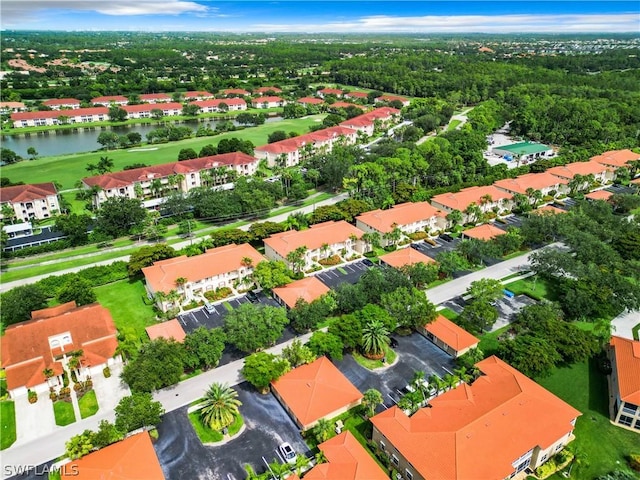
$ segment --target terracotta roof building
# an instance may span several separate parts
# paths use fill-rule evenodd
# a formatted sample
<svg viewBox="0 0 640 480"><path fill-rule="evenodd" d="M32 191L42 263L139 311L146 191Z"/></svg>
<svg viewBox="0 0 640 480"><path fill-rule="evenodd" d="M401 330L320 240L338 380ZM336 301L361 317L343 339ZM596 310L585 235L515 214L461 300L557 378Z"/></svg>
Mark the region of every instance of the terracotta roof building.
<svg viewBox="0 0 640 480"><path fill-rule="evenodd" d="M7 388L13 397L26 394L28 388L38 392L47 392L50 386L61 385L63 368L72 352L82 350L81 366L76 372L80 380L96 372L101 371L104 366L115 364L118 360L113 358L117 348L116 328L109 311L98 304L77 307L74 301L58 306L32 312L32 320L8 326L1 340L2 352L2 365L6 372ZM43 372L46 369L51 369L54 375L47 380Z"/></svg>
<svg viewBox="0 0 640 480"><path fill-rule="evenodd" d="M355 107L362 110L366 108L364 106L347 102L341 101L337 101L328 106L330 107L328 108L335 109L339 109L343 108L345 109L351 107Z"/></svg>
<svg viewBox="0 0 640 480"><path fill-rule="evenodd" d="M81 104L80 100L73 98L63 98L59 99L53 99L47 100L42 102L43 105L52 108L53 110L68 109L79 109Z"/></svg>
<svg viewBox="0 0 640 480"><path fill-rule="evenodd" d="M159 309L165 311L178 306L179 299L165 298L172 291L177 291L181 296L183 303L188 303L194 300L204 300L203 294L208 291L214 291L223 287L234 289L243 285L253 272L253 267L265 258L249 244L231 245L210 249L206 253L191 257L181 256L156 262L151 266L142 269L145 279L147 292L150 298L155 298ZM181 285L175 281L181 278L186 281ZM159 292L166 295L158 296Z"/></svg>
<svg viewBox="0 0 640 480"><path fill-rule="evenodd" d="M313 97L305 97L298 99L297 102L302 104L305 105L319 105L324 103L325 102L321 99Z"/></svg>
<svg viewBox="0 0 640 480"><path fill-rule="evenodd" d="M148 94L141 94L139 99L143 102L150 103L150 104L171 102L172 97L166 93L150 93Z"/></svg>
<svg viewBox="0 0 640 480"><path fill-rule="evenodd" d="M546 205L536 209L531 212L533 214L562 214L567 213L567 211L557 207L550 205Z"/></svg>
<svg viewBox="0 0 640 480"><path fill-rule="evenodd" d="M6 114L7 113L13 113L22 111L26 110L26 105L22 102L0 102L0 113Z"/></svg>
<svg viewBox="0 0 640 480"><path fill-rule="evenodd" d="M504 479L524 471L533 471L572 440L575 421L581 413L493 355L475 365L483 374L470 385L463 384L431 400L428 408L422 408L410 418L397 405L373 417L373 441L388 455L395 469L413 480L439 479L454 480L489 480Z"/></svg>
<svg viewBox="0 0 640 480"><path fill-rule="evenodd" d="M401 110L389 107L379 107L369 112L344 121L340 125L362 132L368 136L370 136L374 134L376 124L379 124L381 128L387 127L394 123L398 118Z"/></svg>
<svg viewBox="0 0 640 480"><path fill-rule="evenodd" d="M421 232L426 232L428 233L440 230L444 230L447 226L446 214L436 209L427 202L410 202L393 206L391 209L383 210L377 210L366 212L356 217L356 226L366 232L376 232L383 236L393 231L396 227L406 234ZM389 243L383 238L383 244Z"/></svg>
<svg viewBox="0 0 640 480"><path fill-rule="evenodd" d="M108 446L85 456L80 459L64 465L61 469L61 480L166 480L150 438L149 433L145 431L131 436L121 441Z"/></svg>
<svg viewBox="0 0 640 480"><path fill-rule="evenodd" d="M51 126L61 124L87 123L108 120L108 107L102 107L79 108L80 107L69 110L36 111L11 113L11 120L15 128L20 128L38 126Z"/></svg>
<svg viewBox="0 0 640 480"><path fill-rule="evenodd" d="M228 111L239 111L247 109L247 102L242 98L237 98L233 98L198 100L190 103L200 107L200 111L204 113L220 112L224 110L224 108L220 109L222 104L226 105Z"/></svg>
<svg viewBox="0 0 640 480"><path fill-rule="evenodd" d="M91 101L94 105L100 105L108 107L114 105L118 105L120 106L127 105L128 101L127 97L119 95L112 96L103 96L92 98Z"/></svg>
<svg viewBox="0 0 640 480"><path fill-rule="evenodd" d="M618 150L604 152L603 154L589 158L590 160L615 169L627 166L631 162L640 160L640 154L634 152L628 149Z"/></svg>
<svg viewBox="0 0 640 480"><path fill-rule="evenodd" d="M612 372L609 377L610 403L610 411L611 419L615 424L635 431L640 434L640 342L615 336L611 337L608 353L612 366Z"/></svg>
<svg viewBox="0 0 640 480"><path fill-rule="evenodd" d="M252 104L253 108L271 108L280 107L284 106L286 102L281 98L277 96L261 96L253 99Z"/></svg>
<svg viewBox="0 0 640 480"><path fill-rule="evenodd" d="M323 97L323 98L327 95L333 95L337 97L343 96L342 95L344 90L332 88L324 88L322 89L317 91L318 96Z"/></svg>
<svg viewBox="0 0 640 480"><path fill-rule="evenodd" d="M305 480L388 480L389 477L349 431L346 431L318 445L319 450L324 454L326 462L318 464L304 475Z"/></svg>
<svg viewBox="0 0 640 480"><path fill-rule="evenodd" d="M454 357L458 357L462 355L472 348L476 348L480 340L445 317L439 314L434 321L427 324L420 331L423 335L443 350Z"/></svg>
<svg viewBox="0 0 640 480"><path fill-rule="evenodd" d="M186 337L186 334L180 323L177 319L173 319L154 325L150 326L145 329L150 340L154 340L159 338L172 339L178 342L182 343Z"/></svg>
<svg viewBox="0 0 640 480"><path fill-rule="evenodd" d="M294 308L299 298L310 304L315 300L328 293L331 290L315 276L310 276L293 282L285 286L276 288L272 290L275 297L278 302L285 305L289 308Z"/></svg>
<svg viewBox="0 0 640 480"><path fill-rule="evenodd" d="M472 220L464 211L471 205L476 203L484 213L497 209L500 212L509 212L513 207L512 199L513 195L492 185L488 186L480 186L465 188L456 193L447 193L436 195L430 200L433 206L446 212L457 210L463 213L463 222L466 223Z"/></svg>
<svg viewBox="0 0 640 480"><path fill-rule="evenodd" d="M348 257L356 253L363 253L364 245L361 239L363 232L345 221L330 221L313 225L308 230L294 231L287 231L272 235L264 240L266 257L272 260L283 260L290 268L294 267L287 259L288 254L301 247L305 247L303 271L309 268L319 259L326 258L335 255Z"/></svg>
<svg viewBox="0 0 640 480"><path fill-rule="evenodd" d="M593 175L595 179L603 183L608 182L614 178L614 175L612 169L596 161L589 161L585 162L577 162L571 163L561 166L553 167L547 170L547 172L566 180L572 180L577 175L587 176L588 175Z"/></svg>
<svg viewBox="0 0 640 480"><path fill-rule="evenodd" d="M57 194L57 189L53 183L43 183L39 184L18 185L0 188L0 206L6 205L12 208L17 219L22 222L27 222L34 218L39 219L49 218L50 216L59 212L59 200ZM0 212L0 219L4 215Z"/></svg>
<svg viewBox="0 0 640 480"><path fill-rule="evenodd" d="M585 194L585 198L591 200L601 200L606 201L610 199L613 195L613 193L605 190L598 190Z"/></svg>
<svg viewBox="0 0 640 480"><path fill-rule="evenodd" d="M354 92L349 92L344 94L344 97L347 98L362 99L366 99L368 98L368 94L367 92L353 91Z"/></svg>
<svg viewBox="0 0 640 480"><path fill-rule="evenodd" d="M215 96L211 93L206 91L187 91L182 94L183 99L188 101L193 100L200 100L213 99L214 97Z"/></svg>
<svg viewBox="0 0 640 480"><path fill-rule="evenodd" d="M431 264L436 263L436 261L430 257L411 247L407 247L396 250L390 253L385 254L379 257L380 261L389 266L396 268L413 265L418 263Z"/></svg>
<svg viewBox="0 0 640 480"><path fill-rule="evenodd" d="M357 388L325 357L320 357L312 363L300 366L284 375L271 384L274 394L302 430L307 430L311 428L321 419L330 419L360 404L363 396Z"/></svg>
<svg viewBox="0 0 640 480"><path fill-rule="evenodd" d="M281 93L282 89L279 88L274 86L262 86L264 87L259 87L254 90L254 93L258 94L263 95L271 93Z"/></svg>
<svg viewBox="0 0 640 480"><path fill-rule="evenodd" d="M250 95L250 92L246 90L242 89L225 89L224 91L223 89L223 94L228 97L241 96L246 96Z"/></svg>
<svg viewBox="0 0 640 480"><path fill-rule="evenodd" d="M505 179L494 182L494 186L509 193L527 195L528 188L539 191L545 196L549 195L556 196L560 194L567 193L569 190L567 186L568 180L560 178L548 172L541 173L532 173L519 176L511 179ZM553 191L556 194L552 195ZM532 203L535 200L531 199Z"/></svg>
<svg viewBox="0 0 640 480"><path fill-rule="evenodd" d="M82 179L84 188L101 187L93 194L93 203L97 209L107 198L116 197L137 198L143 201L144 206L153 207L163 202L163 197L174 191L179 191L185 193L196 187L221 185L227 182L227 175L222 171L226 169L234 171L241 176L251 176L256 172L258 165L257 159L242 152L228 153L169 163L104 174Z"/></svg>
<svg viewBox="0 0 640 480"><path fill-rule="evenodd" d="M507 233L506 231L499 228L490 223L468 229L463 231L462 236L470 239L474 239L484 241L488 241Z"/></svg>
<svg viewBox="0 0 640 480"><path fill-rule="evenodd" d="M410 102L407 98L393 95L382 95L382 96L375 98L375 103L381 103L388 102L399 101L401 102L403 106L407 106L411 103Z"/></svg>

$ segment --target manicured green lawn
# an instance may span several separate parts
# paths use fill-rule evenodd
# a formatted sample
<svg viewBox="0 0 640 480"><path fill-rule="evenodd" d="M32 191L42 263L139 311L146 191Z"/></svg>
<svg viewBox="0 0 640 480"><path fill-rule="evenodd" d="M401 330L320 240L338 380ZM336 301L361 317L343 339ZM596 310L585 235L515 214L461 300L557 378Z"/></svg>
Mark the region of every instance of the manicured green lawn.
<svg viewBox="0 0 640 480"><path fill-rule="evenodd" d="M486 333L480 336L480 341L478 347L484 354L486 356L484 357L496 354L498 349L499 344L498 337L510 328L508 325L493 332Z"/></svg>
<svg viewBox="0 0 640 480"><path fill-rule="evenodd" d="M235 137L250 141L256 146L266 144L268 135L277 130L283 130L288 133L294 131L300 134L307 133L310 126L318 124L326 115L322 114L299 119L284 120L246 129L240 131L228 132L211 137L205 137L193 138L165 144L143 146L142 149L153 148L154 150L133 151L119 150L83 153L61 156L44 157L34 161L25 161L3 167L3 176L9 177L13 182L22 181L29 183L49 182L54 180L62 184L63 189L74 188L76 181L88 176L86 169L87 163L94 163L102 156L107 156L114 161L113 171L123 170L124 166L134 163L144 163L148 165L162 164L176 161L180 150L184 148L192 148L197 151L207 144L217 145L222 139Z"/></svg>
<svg viewBox="0 0 640 480"><path fill-rule="evenodd" d="M445 308L443 309L438 311L439 314L450 320L455 320L459 315L458 313L453 310L449 308Z"/></svg>
<svg viewBox="0 0 640 480"><path fill-rule="evenodd" d="M540 279L535 276L527 278L510 283L505 286L505 288L513 292L517 295L524 294L538 300L545 298L552 301L557 301L557 295L553 285L551 285L546 280Z"/></svg>
<svg viewBox="0 0 640 480"><path fill-rule="evenodd" d="M85 209L87 202L83 200L77 200L76 195L77 191L67 191L60 194L69 205L71 213L82 214L89 214L89 212Z"/></svg>
<svg viewBox="0 0 640 480"><path fill-rule="evenodd" d="M60 400L53 403L53 406L56 424L60 426L65 426L75 422L76 421L75 414L73 409L73 405L69 402L64 401Z"/></svg>
<svg viewBox="0 0 640 480"><path fill-rule="evenodd" d="M97 412L99 408L95 392L94 390L91 390L86 393L78 400L81 417L83 419L89 417L93 415Z"/></svg>
<svg viewBox="0 0 640 480"><path fill-rule="evenodd" d="M455 130L458 125L460 125L461 122L462 124L461 120L459 120L455 119L450 122L447 128L448 131Z"/></svg>
<svg viewBox="0 0 640 480"><path fill-rule="evenodd" d="M364 367L368 369L373 370L387 366L393 363L396 359L397 355L393 349L386 345L385 350L385 355L386 363L383 363L382 360L371 360L356 352L353 352L352 354L357 363Z"/></svg>
<svg viewBox="0 0 640 480"><path fill-rule="evenodd" d="M142 280L138 280L131 282L127 279L94 288L99 303L107 308L111 313L115 324L119 331L127 336L135 336L135 338L146 338L145 327L150 326L156 323L153 307L144 303L143 299L146 299L146 291Z"/></svg>
<svg viewBox="0 0 640 480"><path fill-rule="evenodd" d="M2 401L0 404L0 450L3 450L11 446L16 440L15 405L13 401Z"/></svg>
<svg viewBox="0 0 640 480"><path fill-rule="evenodd" d="M583 413L576 422L575 434L576 438L569 446L570 450L583 452L586 456L586 462L582 465L576 464L572 471L572 478L589 480L614 470L628 469L626 458L629 454L640 452L640 438L638 434L612 425L609 421L608 412L608 390L606 376L598 372L595 360L555 369L551 375L539 380L540 384ZM564 477L557 474L550 478L559 480Z"/></svg>
<svg viewBox="0 0 640 480"><path fill-rule="evenodd" d="M224 437L222 433L211 429L203 424L199 416L200 412L199 411L195 411L188 414L189 419L194 428L195 431L202 443L213 443L222 441ZM244 423L243 419L241 415L237 415L232 423L228 428L228 434L232 436L238 433Z"/></svg>

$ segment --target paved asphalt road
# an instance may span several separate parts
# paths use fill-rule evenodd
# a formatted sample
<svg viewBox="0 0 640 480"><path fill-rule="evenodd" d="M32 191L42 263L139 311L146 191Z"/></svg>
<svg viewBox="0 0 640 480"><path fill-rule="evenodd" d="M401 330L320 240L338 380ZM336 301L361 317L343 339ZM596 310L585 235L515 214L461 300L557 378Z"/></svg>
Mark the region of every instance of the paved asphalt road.
<svg viewBox="0 0 640 480"><path fill-rule="evenodd" d="M97 429L99 422L103 419L114 420L114 411L103 412L60 429L42 438L21 444L17 443L7 450L2 452L2 478L8 478L11 466L24 465L40 465L64 453L64 444L71 437L87 429ZM237 385L243 381L240 371L244 361L240 359L186 380L175 386L156 392L154 397L162 403L167 413L182 407L201 397L203 393L210 384L216 382ZM490 278L499 279L521 270L528 262L529 255L517 257L451 281L427 291L428 298L436 305L463 294L472 281L482 278ZM278 353L290 342L285 342L268 350L273 353ZM309 340L310 333L299 338L304 343ZM556 248L561 244L554 244L550 247Z"/></svg>

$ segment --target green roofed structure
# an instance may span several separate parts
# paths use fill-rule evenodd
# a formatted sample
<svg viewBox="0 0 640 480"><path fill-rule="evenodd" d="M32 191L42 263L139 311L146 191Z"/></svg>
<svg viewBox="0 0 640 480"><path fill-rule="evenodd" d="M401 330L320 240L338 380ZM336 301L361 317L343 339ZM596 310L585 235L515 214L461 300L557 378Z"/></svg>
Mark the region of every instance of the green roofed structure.
<svg viewBox="0 0 640 480"><path fill-rule="evenodd" d="M532 142L522 142L494 147L492 150L494 154L502 156L508 159L516 159L522 161L534 161L539 158L552 156L553 152L552 148L543 144Z"/></svg>

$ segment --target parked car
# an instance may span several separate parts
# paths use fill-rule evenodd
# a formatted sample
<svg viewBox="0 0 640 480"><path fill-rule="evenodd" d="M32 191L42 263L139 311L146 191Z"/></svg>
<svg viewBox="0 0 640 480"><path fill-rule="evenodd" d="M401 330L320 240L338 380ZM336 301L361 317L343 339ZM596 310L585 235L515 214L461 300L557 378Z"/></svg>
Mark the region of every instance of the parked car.
<svg viewBox="0 0 640 480"><path fill-rule="evenodd" d="M440 235L440 237L441 239L447 242L450 242L454 239L448 234L444 234Z"/></svg>
<svg viewBox="0 0 640 480"><path fill-rule="evenodd" d="M280 452L283 458L286 462L291 464L295 463L296 457L296 453L288 442L283 442L279 447Z"/></svg>
<svg viewBox="0 0 640 480"><path fill-rule="evenodd" d="M248 291L246 295L247 299L252 303L257 303L259 300L257 294L253 291Z"/></svg>
<svg viewBox="0 0 640 480"><path fill-rule="evenodd" d="M362 263L367 266L370 267L374 266L374 264L370 259L366 258L362 260Z"/></svg>
<svg viewBox="0 0 640 480"><path fill-rule="evenodd" d="M209 313L213 313L216 312L216 311L215 307L211 304L207 302L205 302L204 306L205 310Z"/></svg>

